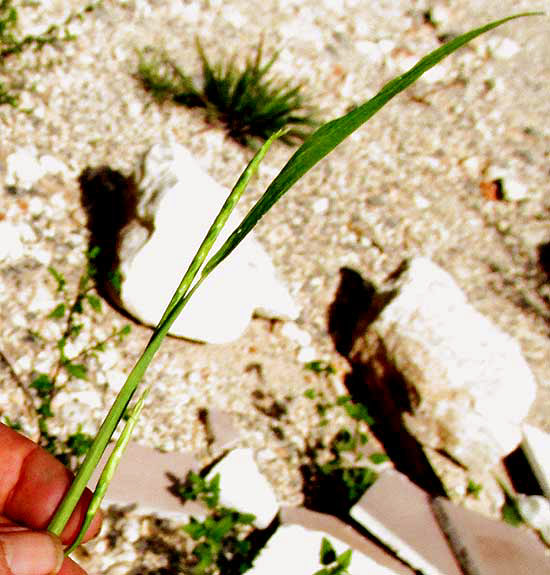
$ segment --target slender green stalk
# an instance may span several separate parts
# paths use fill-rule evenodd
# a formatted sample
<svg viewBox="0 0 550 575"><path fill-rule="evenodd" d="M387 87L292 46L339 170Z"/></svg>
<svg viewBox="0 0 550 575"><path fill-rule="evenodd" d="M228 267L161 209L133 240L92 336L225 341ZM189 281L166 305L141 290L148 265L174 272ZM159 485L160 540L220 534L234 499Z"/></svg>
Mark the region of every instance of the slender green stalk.
<svg viewBox="0 0 550 575"><path fill-rule="evenodd" d="M72 484L48 526L50 532L60 535L83 492L130 401L146 370L178 314L188 300L183 297L187 291L228 217L259 165L274 140L282 135L285 131L279 131L268 139L254 156L244 171L208 232L196 255L184 276L182 281L141 356L129 375L98 432Z"/></svg>
<svg viewBox="0 0 550 575"><path fill-rule="evenodd" d="M80 544L95 515L99 508L104 497L110 482L119 464L123 454L127 446L134 428L137 422L150 389L149 386L143 393L131 411L129 417L101 474L92 498L86 513L84 521L77 537L69 548L65 552L66 557L71 554Z"/></svg>

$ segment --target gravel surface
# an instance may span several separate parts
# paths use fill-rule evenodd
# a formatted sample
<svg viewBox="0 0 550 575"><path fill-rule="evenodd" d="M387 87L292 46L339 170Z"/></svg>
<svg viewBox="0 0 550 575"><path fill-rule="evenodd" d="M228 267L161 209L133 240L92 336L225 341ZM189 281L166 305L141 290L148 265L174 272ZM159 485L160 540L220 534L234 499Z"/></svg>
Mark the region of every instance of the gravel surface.
<svg viewBox="0 0 550 575"><path fill-rule="evenodd" d="M154 385L135 437L141 442L167 450L204 449L205 438L196 416L199 407L216 405L230 412L243 430L243 443L265 451L261 462L283 502L300 503L299 451L309 430L318 423L313 404L302 396L306 388L319 384L330 397L340 393L347 362L335 353L327 328L327 310L335 295L342 266L352 267L377 284L406 257L426 254L451 273L477 308L519 341L539 383L537 400L529 421L550 432L550 348L548 344L550 287L538 261L538 246L550 240L550 171L549 18L539 17L508 24L477 40L446 61L402 95L330 155L267 215L256 231L303 310L299 325L313 341L292 341L283 324L254 319L244 337L230 345L208 346L172 339L168 340L145 378ZM488 0L459 2L330 0L316 1L115 1L106 0L96 9L71 25L75 40L13 58L13 76L24 85L19 108L0 107L0 222L11 222L20 241L7 255L0 249L0 349L22 380L33 370L48 371L61 327L45 317L58 300L47 266L55 266L74 287L83 268L88 238L77 179L84 168L106 164L127 174L153 142L171 137L189 147L207 171L222 184L231 187L251 153L225 137L221 129L205 123L202 113L152 102L135 77L138 50L150 45L164 49L192 75L201 72L194 41L198 37L210 58L237 55L245 60L263 35L265 54L281 51L273 72L304 82L304 89L327 120L372 96L380 86L440 44L438 39L519 11L545 8L545 1ZM89 380L71 383L71 390L83 394L77 408L60 393L53 430L62 433L81 422L85 431L94 430L151 332L135 325L131 336L118 346L113 346L93 364ZM6 156L28 146L37 157L49 153L68 167L64 175L45 178L30 190L4 188ZM84 8L86 1L54 0L20 10L24 30L39 30ZM83 564L94 572L127 573L130 559L103 537ZM289 157L291 149L275 144L243 203L249 207ZM107 306L84 326L82 340L100 338L128 320ZM25 419L25 398L13 381L0 398L4 414ZM506 201L487 200L480 185L498 174L520 197ZM338 374L324 381L302 369L306 357L320 357L335 364ZM277 422L258 409L258 389L267 401L283 404L289 413ZM150 529L135 518L128 523L134 531ZM284 439L277 438L273 427L283 426ZM28 334L38 331L51 345ZM423 15L432 8L432 24ZM121 545L132 547L130 534Z"/></svg>

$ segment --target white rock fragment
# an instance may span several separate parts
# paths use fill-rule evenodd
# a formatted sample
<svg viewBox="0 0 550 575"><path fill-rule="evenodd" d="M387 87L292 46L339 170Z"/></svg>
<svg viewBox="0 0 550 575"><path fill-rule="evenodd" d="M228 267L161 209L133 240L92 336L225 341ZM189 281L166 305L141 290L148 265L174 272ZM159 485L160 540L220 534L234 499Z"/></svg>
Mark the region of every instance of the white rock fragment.
<svg viewBox="0 0 550 575"><path fill-rule="evenodd" d="M550 501L544 497L540 496L529 496L520 494L517 499L518 510L524 521L540 533L546 544L550 546Z"/></svg>
<svg viewBox="0 0 550 575"><path fill-rule="evenodd" d="M323 197L316 200L314 202L312 206L314 213L319 215L323 214L327 211L329 206L329 202L328 198Z"/></svg>
<svg viewBox="0 0 550 575"><path fill-rule="evenodd" d="M21 236L19 227L8 221L0 221L0 262L12 263L21 258L24 254L24 247L21 241Z"/></svg>
<svg viewBox="0 0 550 575"><path fill-rule="evenodd" d="M415 194L414 197L414 202L417 207L422 210L429 208L431 206L431 202L426 198L420 194Z"/></svg>
<svg viewBox="0 0 550 575"><path fill-rule="evenodd" d="M32 313L39 312L51 312L57 303L51 291L43 285L38 284L35 288L30 301L27 304L27 310Z"/></svg>
<svg viewBox="0 0 550 575"><path fill-rule="evenodd" d="M520 201L526 199L528 196L528 189L526 185L519 181L512 178L507 178L503 183L503 188L502 188L504 199L511 201Z"/></svg>
<svg viewBox="0 0 550 575"><path fill-rule="evenodd" d="M430 20L434 25L439 26L444 25L448 23L450 17L448 8L441 3L437 3L432 7L430 8L429 13Z"/></svg>
<svg viewBox="0 0 550 575"><path fill-rule="evenodd" d="M281 330L281 334L285 337L295 342L296 342L302 346L306 346L310 344L312 339L310 334L305 330L300 328L293 322L285 322Z"/></svg>
<svg viewBox="0 0 550 575"><path fill-rule="evenodd" d="M400 414L406 426L422 445L445 451L468 468L486 469L513 450L521 440L521 425L534 400L536 392L535 379L516 341L498 328L468 303L463 293L448 273L426 258L414 258L397 278L384 287L384 293L393 295L374 322L368 326L364 336L358 339L352 353L353 361L367 364L375 360L377 378L368 383L376 389L384 409L398 410L393 397L387 390L386 378L396 371L401 375L391 381L402 381L403 392L411 401L410 411Z"/></svg>
<svg viewBox="0 0 550 575"><path fill-rule="evenodd" d="M526 185L519 181L512 171L496 166L491 166L488 170L486 176L489 181L499 180L502 188L502 194L504 199L510 201L518 201L525 200L528 196L528 189Z"/></svg>
<svg viewBox="0 0 550 575"><path fill-rule="evenodd" d="M298 355L298 361L301 363L308 363L315 360L318 356L317 351L311 346L304 346L299 349Z"/></svg>
<svg viewBox="0 0 550 575"><path fill-rule="evenodd" d="M198 164L185 147L174 145L155 145L146 156L137 177L141 196L137 211L142 222L147 222L154 228L152 232L135 221L123 230L119 253L121 270L123 276L120 297L122 305L136 318L148 325L156 324L213 220L229 192L214 181ZM200 287L170 330L171 334L195 340L213 343L225 343L237 338L244 332L254 312L270 318L295 320L300 312L285 286L277 279L275 270L269 256L261 245L249 235L227 259L220 264ZM233 213L211 253L215 251L240 222L240 218Z"/></svg>
<svg viewBox="0 0 550 575"><path fill-rule="evenodd" d="M91 409L99 409L104 405L100 394L94 390L72 391L60 390L55 396L52 402L52 409L55 411L67 405L81 404Z"/></svg>
<svg viewBox="0 0 550 575"><path fill-rule="evenodd" d="M358 53L362 55L367 57L373 64L381 64L385 58L385 54L382 50L379 42L375 42L368 40L361 40L356 42L355 47Z"/></svg>
<svg viewBox="0 0 550 575"><path fill-rule="evenodd" d="M241 448L233 450L211 469L207 479L211 480L216 474L220 473L220 502L223 506L237 510L243 513L250 513L255 516L254 525L261 529L266 528L277 515L279 507L274 491L264 475L260 473L255 461L252 449L246 448Z"/></svg>
<svg viewBox="0 0 550 575"><path fill-rule="evenodd" d="M335 537L320 531L309 530L299 525L284 525L279 527L255 560L253 566L246 574L251 575L300 575L317 573L322 567L319 557L323 536L329 540L338 556L348 550L349 546ZM359 551L353 549L350 564L347 571L350 575L394 575L394 571L383 566Z"/></svg>
<svg viewBox="0 0 550 575"><path fill-rule="evenodd" d="M520 47L517 42L507 37L490 36L487 40L488 49L493 56L498 59L505 60L512 58L520 51Z"/></svg>
<svg viewBox="0 0 550 575"><path fill-rule="evenodd" d="M45 173L44 169L37 158L36 151L30 148L22 148L11 154L7 157L6 164L6 185L18 187L28 191Z"/></svg>
<svg viewBox="0 0 550 575"><path fill-rule="evenodd" d="M481 171L481 159L476 156L471 156L462 161L462 165L466 172L468 176L473 179L477 179Z"/></svg>
<svg viewBox="0 0 550 575"><path fill-rule="evenodd" d="M65 164L56 158L50 155L44 155L39 158L35 149L31 147L20 149L8 156L6 162L7 167L6 172L6 184L9 186L15 186L25 190L30 190L35 183L47 174L59 174L68 175L68 170Z"/></svg>
<svg viewBox="0 0 550 575"><path fill-rule="evenodd" d="M422 77L423 81L429 84L435 84L442 81L446 80L450 75L449 71L449 67L444 64L441 64L428 70Z"/></svg>
<svg viewBox="0 0 550 575"><path fill-rule="evenodd" d="M69 171L66 165L62 161L55 157L51 155L44 155L40 157L40 164L44 173L53 175L56 174L61 174L65 176L69 176Z"/></svg>
<svg viewBox="0 0 550 575"><path fill-rule="evenodd" d="M530 425L523 425L523 432L522 449L544 494L550 500L550 434Z"/></svg>

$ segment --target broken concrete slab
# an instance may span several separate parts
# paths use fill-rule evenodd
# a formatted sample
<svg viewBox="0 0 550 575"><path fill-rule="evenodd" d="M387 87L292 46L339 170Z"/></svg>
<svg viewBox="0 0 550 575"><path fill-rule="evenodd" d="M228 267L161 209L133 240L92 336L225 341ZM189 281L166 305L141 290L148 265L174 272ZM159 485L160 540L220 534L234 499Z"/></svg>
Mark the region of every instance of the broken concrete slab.
<svg viewBox="0 0 550 575"><path fill-rule="evenodd" d="M394 575L413 575L413 571L383 549L362 535L351 526L331 515L313 511L303 507L282 507L279 515L282 525L297 525L312 531L321 531L327 536L331 536L341 541L355 552L359 552L369 558L379 567L390 570ZM372 569L369 573L376 573Z"/></svg>
<svg viewBox="0 0 550 575"><path fill-rule="evenodd" d="M347 544L335 537L320 530L311 530L296 524L288 524L279 527L256 558L251 569L247 571L247 575L296 575L313 574L320 570L323 566L320 561L320 551L323 538L327 538L338 555L346 551L350 548ZM379 564L368 556L356 550L352 550L351 561L347 571L351 575L395 575L399 573Z"/></svg>
<svg viewBox="0 0 550 575"><path fill-rule="evenodd" d="M445 532L465 574L471 575L544 575L550 572L550 557L546 552L543 544L534 533L518 527L513 527L501 521L492 520L472 511L460 507L443 498L436 498L433 502L433 509L440 525Z"/></svg>
<svg viewBox="0 0 550 575"><path fill-rule="evenodd" d="M137 505L137 509L140 514L154 513L164 517L181 520L188 519L191 515L200 518L204 517L207 511L202 505L193 501L182 502L173 492L177 484L184 481L190 471L199 472L203 466L201 459L194 453L165 452L130 442L121 460L107 491L104 501L107 505L111 504L120 506ZM212 409L205 412L203 419L207 432L210 450L214 453L220 453L234 445L239 437L239 431L234 425L229 414L217 409ZM107 449L89 483L90 489L94 488L103 467L112 451L114 444L110 444Z"/></svg>
<svg viewBox="0 0 550 575"><path fill-rule="evenodd" d="M146 155L135 177L139 196L136 209L136 217L120 231L117 247L121 282L119 296L121 305L133 316L145 324L155 326L181 280L183 273L192 260L229 193L208 174L185 147L175 144L156 144ZM296 320L300 312L283 283L279 280L270 257L252 233L207 278L171 327L169 333L193 340L210 343L225 343L235 340L243 334L255 312L268 318ZM212 256L242 219L234 212L229 218L212 249Z"/></svg>
<svg viewBox="0 0 550 575"><path fill-rule="evenodd" d="M422 571L426 575L462 575L454 556L432 512L429 495L409 480L405 475L393 470L388 470L379 477L372 487L368 489L356 505L350 510L350 515L369 532L414 569Z"/></svg>
<svg viewBox="0 0 550 575"><path fill-rule="evenodd" d="M120 506L137 505L137 511L141 514L155 513L165 517L181 520L190 516L205 517L206 509L194 501L183 502L170 491L175 482L170 477L176 477L183 482L189 471L199 472L201 463L190 453L164 453L157 450L130 442L123 456L107 491L104 501L105 505L115 505ZM91 489L94 489L102 469L115 445L110 445L105 452L97 469L88 484Z"/></svg>

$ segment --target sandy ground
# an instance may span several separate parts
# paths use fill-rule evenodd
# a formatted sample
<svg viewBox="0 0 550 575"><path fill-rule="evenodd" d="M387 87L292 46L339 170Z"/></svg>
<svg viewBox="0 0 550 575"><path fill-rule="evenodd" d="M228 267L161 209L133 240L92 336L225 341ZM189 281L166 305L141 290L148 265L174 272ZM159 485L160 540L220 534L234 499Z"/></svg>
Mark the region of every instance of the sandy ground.
<svg viewBox="0 0 550 575"><path fill-rule="evenodd" d="M179 340L169 340L146 378L155 384L136 436L145 443L167 449L201 448L205 440L195 418L198 407L215 404L229 410L243 427L247 443L261 449L286 448L287 458L264 458L283 501L300 502L300 486L295 449L316 419L313 405L301 396L310 385L324 385L328 394L336 394L347 364L335 351L327 330L327 311L337 289L340 269L347 265L377 285L407 257L426 254L452 274L476 307L519 341L538 381L538 396L528 420L550 432L550 288L539 262L539 246L550 241L550 130L547 123L550 116L550 19L540 16L511 23L472 43L398 98L336 150L285 197L256 230L303 310L299 325L311 335L316 356L332 362L339 372L332 380L320 383L301 366L299 345L284 336L282 325L255 319L239 342L221 346L203 346ZM5 219L29 225L32 233L24 259L1 267L2 294L0 347L23 378L38 364L48 367L48 353L26 336L28 329L50 329L46 337L55 342L56 332L43 322L44 311L27 309L42 286L53 296L55 287L46 268L52 264L75 282L81 270L88 237L76 179L84 167L107 164L128 174L151 144L169 136L188 146L211 175L230 188L251 154L225 137L221 129L205 124L202 114L168 104L159 107L144 93L136 79L137 50L149 45L160 46L193 75L201 71L194 45L197 36L210 57L252 54L263 34L266 55L281 50L274 72L303 81L305 91L327 120L372 96L381 85L440 43L437 39L519 11L545 8L543 1L344 1L108 1L73 25L76 40L13 60L13 74L25 85L19 109L0 107L0 184L5 176L2 159L20 147L33 146L38 154L52 154L68 166L68 175L26 192L0 194L0 212ZM77 413L60 406L59 430L83 420L85 429L94 429L150 332L137 325L130 339L97 364L93 382L78 382L78 391L95 394L98 406ZM87 3L55 0L23 12L25 27L57 22ZM288 402L287 440L275 439L271 420L255 407L253 391L259 389L274 401ZM243 204L249 207L292 153L282 144L274 146ZM500 169L505 183L520 183L522 198L496 202L485 198L479 185ZM86 328L92 338L126 321L110 307ZM432 7L436 25L427 22L423 14Z"/></svg>

